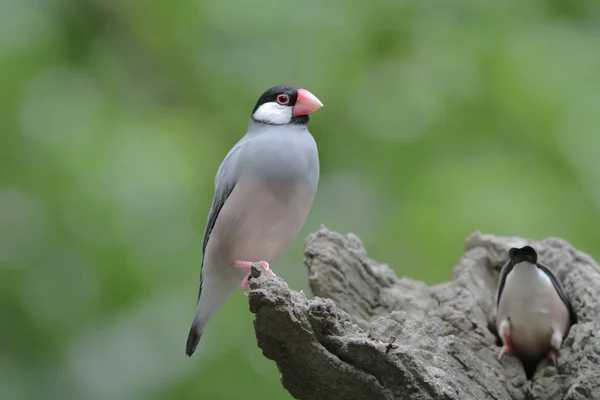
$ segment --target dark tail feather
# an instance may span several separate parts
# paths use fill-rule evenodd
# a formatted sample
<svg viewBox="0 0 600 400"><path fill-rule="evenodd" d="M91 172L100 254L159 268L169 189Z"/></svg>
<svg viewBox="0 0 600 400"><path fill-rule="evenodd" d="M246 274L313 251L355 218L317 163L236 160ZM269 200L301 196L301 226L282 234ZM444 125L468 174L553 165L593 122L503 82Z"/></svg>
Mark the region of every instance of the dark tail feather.
<svg viewBox="0 0 600 400"><path fill-rule="evenodd" d="M191 357L195 350L200 340L202 333L203 332L199 332L195 324L193 324L189 332L187 341L186 346L186 355L190 357Z"/></svg>

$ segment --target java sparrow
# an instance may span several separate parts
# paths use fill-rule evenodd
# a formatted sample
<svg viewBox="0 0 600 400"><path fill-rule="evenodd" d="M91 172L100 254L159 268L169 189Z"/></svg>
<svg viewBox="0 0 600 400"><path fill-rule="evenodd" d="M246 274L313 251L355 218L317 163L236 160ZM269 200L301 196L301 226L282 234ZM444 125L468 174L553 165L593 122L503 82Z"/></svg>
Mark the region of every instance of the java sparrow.
<svg viewBox="0 0 600 400"><path fill-rule="evenodd" d="M498 356L500 360L504 354L513 354L523 360L537 361L546 356L556 365L556 357L563 340L570 327L575 321L575 315L562 284L549 268L537 262L537 253L531 246L525 246L521 248L510 248L509 253L509 259L501 270L498 287L495 296L495 302L497 307L496 326L503 345Z"/></svg>
<svg viewBox="0 0 600 400"><path fill-rule="evenodd" d="M323 106L320 100L308 90L289 85L278 85L267 90L259 98L252 112L247 132L229 152L221 163L215 178L215 190L204 234L200 286L195 314L186 344L186 353L189 357L194 353L205 326L214 314L240 285L244 291L247 287L251 263L259 263L267 273L273 274L269 267L286 249L298 234L308 215L316 192L319 178L319 160L316 142L307 128L311 114Z"/></svg>

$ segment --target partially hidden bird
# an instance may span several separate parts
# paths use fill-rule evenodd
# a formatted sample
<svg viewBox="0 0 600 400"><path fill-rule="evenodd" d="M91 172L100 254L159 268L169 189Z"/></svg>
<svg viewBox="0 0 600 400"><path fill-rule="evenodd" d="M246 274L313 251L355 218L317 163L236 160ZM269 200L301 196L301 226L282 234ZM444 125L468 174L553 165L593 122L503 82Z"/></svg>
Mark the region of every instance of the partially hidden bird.
<svg viewBox="0 0 600 400"><path fill-rule="evenodd" d="M548 267L538 262L538 254L530 245L519 248L510 248L509 259L501 269L499 281L495 296L495 301L497 308L496 327L503 344L498 356L500 360L504 354L513 354L522 360L538 361L547 356L555 366L557 355L563 341L572 324L577 320L569 299L561 282Z"/></svg>
<svg viewBox="0 0 600 400"><path fill-rule="evenodd" d="M316 142L307 128L311 114L323 106L320 100L308 90L290 85L277 85L267 90L260 96L253 109L246 133L228 153L218 168L214 184L215 190L207 220L202 248L202 261L199 291L195 313L186 344L186 355L192 356L199 342L204 328L214 314L237 288L247 289L250 270L253 263L258 263L267 273L275 275L269 267L289 246L304 224L313 202L319 181L319 160Z"/></svg>

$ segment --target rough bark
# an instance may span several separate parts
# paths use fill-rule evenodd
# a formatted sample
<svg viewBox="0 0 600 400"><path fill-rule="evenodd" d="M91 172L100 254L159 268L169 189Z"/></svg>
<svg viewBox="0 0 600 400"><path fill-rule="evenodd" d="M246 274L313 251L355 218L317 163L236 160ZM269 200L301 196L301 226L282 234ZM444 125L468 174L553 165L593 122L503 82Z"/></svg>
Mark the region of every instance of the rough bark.
<svg viewBox="0 0 600 400"><path fill-rule="evenodd" d="M433 286L407 278L398 278L390 268L369 258L359 239L353 233L345 236L322 228L307 238L305 248L305 262L309 270L309 284L316 298L312 299L289 288L282 279L261 273L259 268L253 269L249 295L250 309L256 315L255 326L258 343L265 356L277 363L284 387L296 398L305 400L450 399L553 399L578 400L600 399L600 268L594 260L561 239L549 238L540 242L514 237L505 237L476 233L466 239L466 252L456 267L451 281ZM521 362L509 355L497 361L499 348L493 321L495 310L493 298L500 268L507 257L508 248L530 244L538 251L541 261L550 267L563 282L578 318L564 341L555 368L546 360L541 361L529 384Z"/></svg>

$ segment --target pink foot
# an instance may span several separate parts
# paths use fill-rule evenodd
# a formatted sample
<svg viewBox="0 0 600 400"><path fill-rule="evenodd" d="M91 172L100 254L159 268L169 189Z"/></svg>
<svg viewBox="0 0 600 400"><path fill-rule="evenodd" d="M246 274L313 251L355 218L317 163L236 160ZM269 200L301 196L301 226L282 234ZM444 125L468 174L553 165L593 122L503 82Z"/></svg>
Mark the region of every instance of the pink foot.
<svg viewBox="0 0 600 400"><path fill-rule="evenodd" d="M252 266L253 262L249 261L234 261L232 265L234 267L250 271ZM245 296L249 296L246 291L248 287L250 274L248 274L243 279L240 286ZM269 263L265 261L258 261L257 263L261 265L267 273L271 275L276 276L270 268Z"/></svg>
<svg viewBox="0 0 600 400"><path fill-rule="evenodd" d="M551 362L554 367L555 366L557 365L557 356L558 350L554 348L552 348L548 351L547 356L547 357Z"/></svg>
<svg viewBox="0 0 600 400"><path fill-rule="evenodd" d="M561 333L559 331L555 330L554 329L551 339L551 344L549 352L548 350L547 356L550 360L552 363L552 365L556 366L557 364L557 357L559 349L561 346L563 338Z"/></svg>
<svg viewBox="0 0 600 400"><path fill-rule="evenodd" d="M507 354L511 354L513 353L513 349L511 343L510 337L508 336L503 336L502 339L503 343L503 347L502 347L498 356L498 360L501 360L504 355Z"/></svg>
<svg viewBox="0 0 600 400"><path fill-rule="evenodd" d="M251 267L253 263L254 262L248 261L233 261L235 262L231 265L234 267L246 270L251 271ZM261 265L265 270L265 271L271 275L275 275L272 270L271 270L268 262L264 261L259 261L255 263L257 263Z"/></svg>
<svg viewBox="0 0 600 400"><path fill-rule="evenodd" d="M248 296L248 294L246 291L248 287L249 283L249 274L245 276L245 277L242 281L240 286L241 286L242 291L245 296Z"/></svg>
<svg viewBox="0 0 600 400"><path fill-rule="evenodd" d="M503 346L500 351L498 355L498 360L502 359L503 355L513 353L513 349L512 344L510 337L511 328L510 321L510 317L508 317L502 321L499 326L498 331L503 343Z"/></svg>

